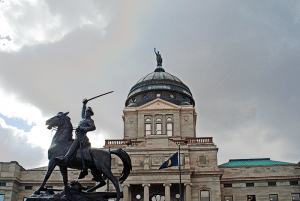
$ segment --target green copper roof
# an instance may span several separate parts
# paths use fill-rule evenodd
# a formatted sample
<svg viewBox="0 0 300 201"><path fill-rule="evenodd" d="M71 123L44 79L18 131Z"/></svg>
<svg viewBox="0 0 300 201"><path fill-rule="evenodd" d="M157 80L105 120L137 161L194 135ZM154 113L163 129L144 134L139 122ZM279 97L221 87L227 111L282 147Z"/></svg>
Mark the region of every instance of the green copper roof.
<svg viewBox="0 0 300 201"><path fill-rule="evenodd" d="M228 167L245 166L264 166L281 165L289 165L294 163L281 162L279 161L273 161L269 159L271 158L258 158L256 159L230 159L229 162L219 165L219 167Z"/></svg>

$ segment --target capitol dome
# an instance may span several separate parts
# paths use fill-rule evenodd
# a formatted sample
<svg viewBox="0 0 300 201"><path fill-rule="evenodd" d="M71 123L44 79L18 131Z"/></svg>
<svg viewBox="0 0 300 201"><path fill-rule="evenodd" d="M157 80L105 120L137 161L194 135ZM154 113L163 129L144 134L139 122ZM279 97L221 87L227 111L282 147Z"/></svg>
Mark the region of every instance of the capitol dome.
<svg viewBox="0 0 300 201"><path fill-rule="evenodd" d="M136 107L140 106L157 98L160 98L167 101L177 105L195 105L195 103L190 90L180 79L175 76L168 73L159 65L155 70L155 71L145 76L138 81L131 89L126 100L125 105L127 107Z"/></svg>

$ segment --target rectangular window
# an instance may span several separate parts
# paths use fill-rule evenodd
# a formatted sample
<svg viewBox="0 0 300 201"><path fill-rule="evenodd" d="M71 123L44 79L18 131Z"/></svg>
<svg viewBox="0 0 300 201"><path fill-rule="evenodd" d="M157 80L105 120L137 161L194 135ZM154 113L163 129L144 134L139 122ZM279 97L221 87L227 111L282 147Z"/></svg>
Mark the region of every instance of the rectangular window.
<svg viewBox="0 0 300 201"><path fill-rule="evenodd" d="M268 182L268 186L276 186L276 182Z"/></svg>
<svg viewBox="0 0 300 201"><path fill-rule="evenodd" d="M298 185L298 181L290 181L290 185Z"/></svg>
<svg viewBox="0 0 300 201"><path fill-rule="evenodd" d="M254 183L246 183L246 187L254 187Z"/></svg>
<svg viewBox="0 0 300 201"><path fill-rule="evenodd" d="M27 201L27 198L23 198L23 201Z"/></svg>
<svg viewBox="0 0 300 201"><path fill-rule="evenodd" d="M300 194L292 194L292 201L300 201Z"/></svg>
<svg viewBox="0 0 300 201"><path fill-rule="evenodd" d="M146 126L146 135L151 135L151 124L147 123Z"/></svg>
<svg viewBox="0 0 300 201"><path fill-rule="evenodd" d="M247 201L256 201L256 199L255 195L247 195Z"/></svg>
<svg viewBox="0 0 300 201"><path fill-rule="evenodd" d="M4 195L0 195L0 201L4 201L5 196Z"/></svg>
<svg viewBox="0 0 300 201"><path fill-rule="evenodd" d="M161 123L157 123L156 126L156 134L162 134L162 124Z"/></svg>
<svg viewBox="0 0 300 201"><path fill-rule="evenodd" d="M205 190L201 191L200 192L200 201L209 201L210 200L209 191Z"/></svg>
<svg viewBox="0 0 300 201"><path fill-rule="evenodd" d="M278 195L276 194L271 194L273 195L269 195L269 201L278 201Z"/></svg>
<svg viewBox="0 0 300 201"><path fill-rule="evenodd" d="M228 188L233 186L232 185L231 183L229 184L224 184L224 188Z"/></svg>
<svg viewBox="0 0 300 201"><path fill-rule="evenodd" d="M206 156L199 156L198 159L198 166L202 166L206 165Z"/></svg>
<svg viewBox="0 0 300 201"><path fill-rule="evenodd" d="M32 190L32 186L25 186L25 190Z"/></svg>
<svg viewBox="0 0 300 201"><path fill-rule="evenodd" d="M225 201L233 201L233 196L225 196Z"/></svg>
<svg viewBox="0 0 300 201"><path fill-rule="evenodd" d="M6 186L6 183L5 182L1 182L0 185L1 186Z"/></svg>
<svg viewBox="0 0 300 201"><path fill-rule="evenodd" d="M167 134L168 136L172 136L173 134L173 127L172 123L167 123Z"/></svg>

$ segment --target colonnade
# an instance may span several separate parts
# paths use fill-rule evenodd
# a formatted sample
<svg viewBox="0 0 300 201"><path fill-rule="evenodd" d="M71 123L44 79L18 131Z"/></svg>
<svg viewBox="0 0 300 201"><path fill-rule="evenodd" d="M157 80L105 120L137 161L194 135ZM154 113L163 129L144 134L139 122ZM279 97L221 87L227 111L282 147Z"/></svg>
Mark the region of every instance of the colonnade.
<svg viewBox="0 0 300 201"><path fill-rule="evenodd" d="M130 195L131 195L130 190L130 184L124 184L123 187L123 191L124 201L129 201L131 200ZM185 198L182 200L187 201L191 201L191 183L186 183L184 184L185 188L185 194L184 192ZM170 183L164 183L163 185L165 188L165 201L170 201L171 199L171 195L170 188L172 184ZM151 184L147 183L143 184L142 185L144 189L144 201L150 201L149 199L150 195L149 195ZM183 188L182 190L184 190Z"/></svg>

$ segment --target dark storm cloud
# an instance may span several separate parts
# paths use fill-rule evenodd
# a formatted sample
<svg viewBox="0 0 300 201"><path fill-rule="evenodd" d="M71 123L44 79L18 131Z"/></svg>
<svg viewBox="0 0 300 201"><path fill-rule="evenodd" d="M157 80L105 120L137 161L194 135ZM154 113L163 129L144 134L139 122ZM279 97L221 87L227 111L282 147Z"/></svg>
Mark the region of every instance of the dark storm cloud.
<svg viewBox="0 0 300 201"><path fill-rule="evenodd" d="M111 138L123 138L122 110L129 90L141 77L153 71L155 67L154 46L162 54L164 67L166 71L179 77L191 90L195 99L198 116L197 125L197 136L212 136L219 149L219 163L227 162L229 158L270 157L274 160L296 162L300 160L297 154L300 150L298 145L300 125L299 90L299 54L300 50L299 31L299 4L295 1L193 1L185 2L163 1L136 2L129 5L121 2L101 4L93 2L86 3L82 0L82 4L72 4L48 2L51 15L62 15L64 26L76 27L83 15L90 19L101 13L111 19L105 29L94 24L86 24L73 30L57 42L29 47L25 45L20 52L0 54L1 73L0 81L5 88L18 94L20 98L37 106L47 116L55 114L60 111L69 111L74 127L80 119L82 98L89 98L114 89L114 93L89 102L95 113L94 117L97 129L110 133ZM84 3L83 8L79 7Z"/></svg>

